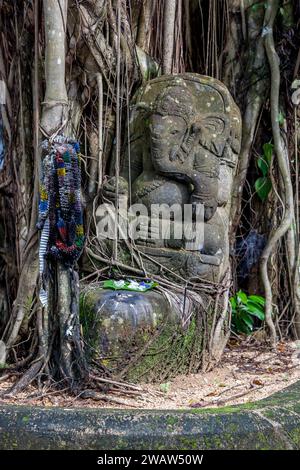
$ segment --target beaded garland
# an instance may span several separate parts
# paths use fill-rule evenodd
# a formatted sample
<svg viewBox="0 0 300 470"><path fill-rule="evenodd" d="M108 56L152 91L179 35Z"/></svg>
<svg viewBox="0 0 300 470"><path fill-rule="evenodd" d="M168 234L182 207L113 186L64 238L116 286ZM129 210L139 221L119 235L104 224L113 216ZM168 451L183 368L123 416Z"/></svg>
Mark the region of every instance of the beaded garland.
<svg viewBox="0 0 300 470"><path fill-rule="evenodd" d="M80 193L81 174L79 156L78 157L79 145L77 141L61 136L57 136L50 144L48 140L43 141L42 145L43 151L47 153L43 160L40 187L39 218L37 226L42 232L40 247L40 270L43 276L45 269L45 260L49 259L60 260L65 266L72 267L74 263L80 256L84 243L83 217ZM46 298L43 303L46 304Z"/></svg>
<svg viewBox="0 0 300 470"><path fill-rule="evenodd" d="M45 157L43 161L43 168L40 189L40 196L38 228L42 229L47 218L49 218L49 238L46 253L46 257L62 260L66 265L72 265L79 257L83 248L84 240L83 218L80 193L81 174L78 153L79 149L79 145L76 141L60 136L53 141L51 145L45 140L42 145L43 149L49 152Z"/></svg>

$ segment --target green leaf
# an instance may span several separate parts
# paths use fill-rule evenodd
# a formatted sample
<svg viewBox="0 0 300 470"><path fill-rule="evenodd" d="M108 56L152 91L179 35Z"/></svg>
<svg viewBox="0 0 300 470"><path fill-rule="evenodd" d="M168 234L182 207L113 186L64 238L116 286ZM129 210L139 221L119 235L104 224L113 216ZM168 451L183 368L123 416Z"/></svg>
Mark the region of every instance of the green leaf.
<svg viewBox="0 0 300 470"><path fill-rule="evenodd" d="M241 311L241 315L240 316L241 318L250 330L252 331L254 322L253 318L251 316L246 309Z"/></svg>
<svg viewBox="0 0 300 470"><path fill-rule="evenodd" d="M146 292L146 291L158 286L158 283L153 281L137 281L133 279L131 280L119 280L110 279L103 281L102 287L105 288L116 290L123 290L141 292Z"/></svg>
<svg viewBox="0 0 300 470"><path fill-rule="evenodd" d="M285 119L284 114L280 111L278 115L277 120L280 126L283 126Z"/></svg>
<svg viewBox="0 0 300 470"><path fill-rule="evenodd" d="M237 317L237 319L236 317L232 323L232 325L234 330L239 333L243 333L247 334L247 335L251 333L251 330L247 326L241 319Z"/></svg>
<svg viewBox="0 0 300 470"><path fill-rule="evenodd" d="M254 304L250 301L249 301L247 305L247 311L252 315L258 318L262 321L265 319L265 315L264 312L261 307Z"/></svg>
<svg viewBox="0 0 300 470"><path fill-rule="evenodd" d="M238 301L239 301L244 304L247 304L247 296L243 291L239 290L236 295Z"/></svg>
<svg viewBox="0 0 300 470"><path fill-rule="evenodd" d="M103 287L106 288L116 289L115 288L115 281L113 280L105 280L103 283Z"/></svg>
<svg viewBox="0 0 300 470"><path fill-rule="evenodd" d="M270 165L274 151L274 145L269 142L263 145L263 153L266 160L268 164L269 165Z"/></svg>
<svg viewBox="0 0 300 470"><path fill-rule="evenodd" d="M256 303L264 307L265 305L265 301L264 297L257 295L250 295L249 297L248 295L248 300L253 301L251 302Z"/></svg>
<svg viewBox="0 0 300 470"><path fill-rule="evenodd" d="M169 393L168 392L170 388L170 382L166 382L168 383L164 383L160 384L160 390L165 393Z"/></svg>
<svg viewBox="0 0 300 470"><path fill-rule="evenodd" d="M265 4L260 2L258 2L256 3L251 6L251 10L254 12L255 12L260 8L265 7Z"/></svg>
<svg viewBox="0 0 300 470"><path fill-rule="evenodd" d="M229 299L232 309L235 310L237 305L236 298L234 297L232 297Z"/></svg>
<svg viewBox="0 0 300 470"><path fill-rule="evenodd" d="M267 199L268 195L272 188L272 184L270 178L268 177L261 177L257 179L255 183L255 189L259 197L262 201L265 201Z"/></svg>
<svg viewBox="0 0 300 470"><path fill-rule="evenodd" d="M264 157L260 157L257 162L257 164L263 175L265 177L267 176L269 169L269 165L265 158Z"/></svg>

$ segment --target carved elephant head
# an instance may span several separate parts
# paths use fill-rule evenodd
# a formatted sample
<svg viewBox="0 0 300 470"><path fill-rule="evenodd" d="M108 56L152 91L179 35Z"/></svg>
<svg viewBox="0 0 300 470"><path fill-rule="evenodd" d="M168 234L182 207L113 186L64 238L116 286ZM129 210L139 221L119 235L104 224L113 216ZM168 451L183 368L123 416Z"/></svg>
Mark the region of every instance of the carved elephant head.
<svg viewBox="0 0 300 470"><path fill-rule="evenodd" d="M129 167L132 182L144 171L153 171L166 178L187 184L191 202L205 204L205 220L209 220L214 214L217 206L226 204L230 197L232 179L236 166L240 140L240 118L238 110L225 86L217 80L194 74L184 74L180 75L160 77L149 82L136 94L130 120L131 137L130 158L124 158L124 175L129 175ZM136 185L138 195L141 187Z"/></svg>
<svg viewBox="0 0 300 470"><path fill-rule="evenodd" d="M174 84L165 88L156 98L149 121L149 136L152 162L155 170L160 174L177 180L191 183L193 190L190 201L194 204L206 202L205 220L211 219L217 207L218 179L220 163L218 157L223 153L225 142L224 135L227 123L225 115L218 113L208 113L198 114L197 107L192 93L184 86ZM205 166L198 165L202 158L208 158ZM209 171L214 180L206 178Z"/></svg>

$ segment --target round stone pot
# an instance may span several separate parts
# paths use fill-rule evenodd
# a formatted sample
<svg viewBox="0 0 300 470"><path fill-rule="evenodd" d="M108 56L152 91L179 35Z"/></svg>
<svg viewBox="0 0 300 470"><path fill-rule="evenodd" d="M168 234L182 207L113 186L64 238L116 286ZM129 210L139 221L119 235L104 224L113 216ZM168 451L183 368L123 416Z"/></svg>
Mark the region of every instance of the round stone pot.
<svg viewBox="0 0 300 470"><path fill-rule="evenodd" d="M87 346L86 350L87 354L103 366L108 368L114 376L135 382L143 381L154 382L162 382L172 376L189 371L191 349L198 340L201 346L201 336L197 334L195 320L190 321L184 328L182 320L182 307L184 303L183 296L175 296L166 296L158 290L151 290L143 292L104 289L98 284L89 287L81 294L80 311L80 317Z"/></svg>

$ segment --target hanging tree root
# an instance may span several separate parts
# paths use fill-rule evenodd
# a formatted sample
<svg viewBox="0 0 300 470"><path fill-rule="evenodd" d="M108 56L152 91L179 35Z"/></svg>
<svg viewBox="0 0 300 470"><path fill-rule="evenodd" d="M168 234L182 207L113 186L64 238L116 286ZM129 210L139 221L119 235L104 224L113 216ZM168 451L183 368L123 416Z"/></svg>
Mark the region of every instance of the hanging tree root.
<svg viewBox="0 0 300 470"><path fill-rule="evenodd" d="M36 310L36 328L32 339L28 357L13 366L7 368L15 370L21 370L32 360L27 369L12 387L2 393L2 397L10 398L15 397L21 392L25 390L33 383L37 384L40 394L45 395L50 386L56 387L58 393L62 389L77 397L99 400L104 398L104 393L109 393L105 401L120 405L122 400L117 401L110 395L117 394L130 396L134 394L141 396L144 392L142 388L122 380L115 381L107 369L98 364L91 365L86 363L80 331L79 318L73 312L79 308L72 303L78 299L79 291L72 292L72 285L64 291L51 290L48 308L43 311L40 305ZM71 283L69 270L59 264L56 269L60 279L66 279L63 285L73 284L73 289L78 283L78 279ZM52 283L57 284L56 276ZM48 319L48 309L51 313Z"/></svg>
<svg viewBox="0 0 300 470"><path fill-rule="evenodd" d="M282 178L285 192L285 205L283 218L279 226L271 236L262 254L260 267L261 277L264 285L266 302L265 313L266 323L269 329L271 343L274 348L277 340L276 328L273 321L272 314L273 309L272 300L272 287L269 279L268 270L268 262L274 250L277 243L286 233L290 227L293 220L293 194L290 171L288 161L285 157L284 144L280 131L279 118L279 102L280 76L279 59L275 49L273 34L273 27L279 4L278 0L268 0L266 9L263 33L265 48L267 54L271 75L271 97L270 101L271 107L271 118L274 147L278 163L279 170Z"/></svg>
<svg viewBox="0 0 300 470"><path fill-rule="evenodd" d="M245 103L245 110L243 114L242 127L242 135L241 150L239 156L237 173L234 181L231 210L231 218L232 222L230 230L230 241L232 246L235 241L235 235L240 222L241 214L241 204L243 193L243 188L246 180L251 154L251 150L255 140L255 136L259 121L262 108L266 99L266 94L268 86L267 71L265 65L264 39L261 35L261 30L263 23L263 9L253 10L249 7L248 18L248 34L249 50L244 53L249 55L246 74L247 80ZM233 58L226 67L226 70L232 67L231 62L235 62ZM229 41L228 48L233 47Z"/></svg>

